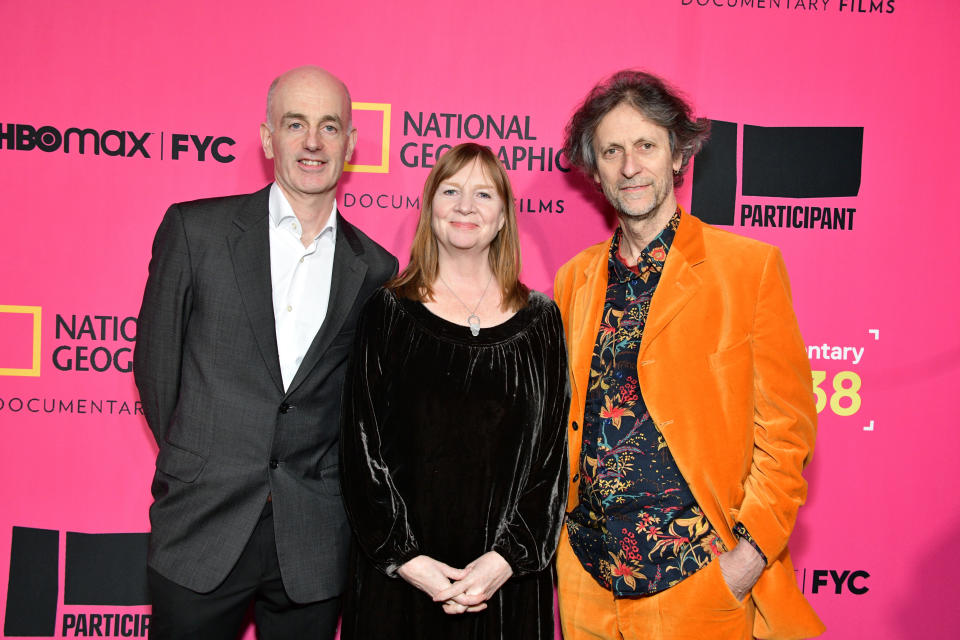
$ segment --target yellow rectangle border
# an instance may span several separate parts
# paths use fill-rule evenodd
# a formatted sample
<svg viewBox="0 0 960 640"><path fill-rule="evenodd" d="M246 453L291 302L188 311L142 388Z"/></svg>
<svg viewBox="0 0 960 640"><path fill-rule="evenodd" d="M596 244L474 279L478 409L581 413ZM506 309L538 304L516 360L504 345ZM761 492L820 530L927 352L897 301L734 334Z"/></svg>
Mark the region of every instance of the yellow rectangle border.
<svg viewBox="0 0 960 640"><path fill-rule="evenodd" d="M353 102L352 109L360 111L381 111L383 115L383 120L381 146L381 161L379 165L354 165L347 162L344 166L344 171L367 173L389 173L390 126L391 114L391 104L387 103L379 103Z"/></svg>
<svg viewBox="0 0 960 640"><path fill-rule="evenodd" d="M40 376L41 362L41 307L37 306L5 305L0 305L0 313L12 313L31 314L33 318L32 355L32 368L27 369L21 368L6 368L0 367L0 376L25 376L36 377Z"/></svg>

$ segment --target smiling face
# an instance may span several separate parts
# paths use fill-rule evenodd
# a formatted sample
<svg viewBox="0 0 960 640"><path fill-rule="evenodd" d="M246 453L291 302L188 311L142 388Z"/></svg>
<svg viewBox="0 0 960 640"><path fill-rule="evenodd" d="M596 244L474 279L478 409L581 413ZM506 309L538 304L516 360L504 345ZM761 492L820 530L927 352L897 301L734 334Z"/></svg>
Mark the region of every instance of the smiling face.
<svg viewBox="0 0 960 640"><path fill-rule="evenodd" d="M648 120L640 111L624 102L605 115L597 127L594 138L594 148L597 159L597 169L593 177L600 185L606 197L621 217L637 219L664 218L664 224L677 208L673 187L673 173L681 167L681 156L672 154L668 130Z"/></svg>
<svg viewBox="0 0 960 640"><path fill-rule="evenodd" d="M341 82L329 73L315 67L305 67L290 71L279 78L270 98L268 121L260 126L262 146L266 157L274 160L275 179L291 202L319 199L332 201L345 162L351 157L356 141L356 131L350 129L351 106L345 88Z"/></svg>
<svg viewBox="0 0 960 640"><path fill-rule="evenodd" d="M474 159L448 178L440 182L432 199L432 229L442 252L469 251L487 251L505 222L505 201L492 180L487 176L479 159Z"/></svg>

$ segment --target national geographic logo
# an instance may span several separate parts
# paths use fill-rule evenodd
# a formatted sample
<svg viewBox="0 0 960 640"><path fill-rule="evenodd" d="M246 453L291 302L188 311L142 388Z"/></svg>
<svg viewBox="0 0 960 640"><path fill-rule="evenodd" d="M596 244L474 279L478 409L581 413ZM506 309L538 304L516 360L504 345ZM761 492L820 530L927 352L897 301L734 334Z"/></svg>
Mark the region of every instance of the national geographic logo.
<svg viewBox="0 0 960 640"><path fill-rule="evenodd" d="M125 158L142 158L146 159L212 161L223 163L233 162L236 158L229 150L236 142L228 136L199 135L183 133L143 132L110 129L102 131L92 128L71 127L64 130L48 125L36 126L29 124L0 122L0 150L56 152L83 155L89 154Z"/></svg>
<svg viewBox="0 0 960 640"><path fill-rule="evenodd" d="M707 8L732 9L770 9L806 13L819 13L836 12L855 15L873 14L877 15L894 14L896 0L680 0L681 6L694 6Z"/></svg>
<svg viewBox="0 0 960 640"><path fill-rule="evenodd" d="M347 162L344 166L345 171L364 173L389 173L391 123L392 105L388 103L352 102L353 124L359 131L357 147L354 151L353 159L366 161L353 164Z"/></svg>
<svg viewBox="0 0 960 640"><path fill-rule="evenodd" d="M59 567L61 562L60 531L14 526L12 530L9 573L4 628L4 637L149 637L150 615L143 607L149 603L146 575L147 533L105 534L65 533L63 594L59 590ZM62 605L58 621L58 602Z"/></svg>
<svg viewBox="0 0 960 640"><path fill-rule="evenodd" d="M58 314L54 316L54 345L49 354L49 363L58 371L103 373L110 372L130 373L132 369L132 357L137 329L137 317L94 314ZM37 377L41 375L41 364L44 358L42 349L41 330L42 308L38 306L0 305L0 376L16 376Z"/></svg>
<svg viewBox="0 0 960 640"><path fill-rule="evenodd" d="M737 165L738 123L714 120L710 139L695 159L692 192L692 211L707 223L733 226L738 219L740 226L790 228L823 231L853 231L857 208L848 201L836 202L835 198L851 198L857 196L860 188L864 131L862 127L768 127L742 125L741 204L737 215ZM797 199L807 200L798 204Z"/></svg>
<svg viewBox="0 0 960 640"><path fill-rule="evenodd" d="M10 305L0 305L0 344L4 345L0 353L0 376L15 376L38 377L41 371L41 326L42 308L38 306Z"/></svg>
<svg viewBox="0 0 960 640"><path fill-rule="evenodd" d="M405 139L399 153L401 163L407 167L432 168L441 154L460 142L473 141L490 146L508 170L520 170L546 172L560 171L569 173L570 167L562 157L562 149L540 144L532 128L531 116L511 114L451 113L440 112L404 111L402 133Z"/></svg>
<svg viewBox="0 0 960 640"><path fill-rule="evenodd" d="M420 210L420 196L401 193L378 193L345 191L338 205L346 208L359 207L363 209L371 209ZM565 201L561 199L537 199L525 197L516 197L514 200L517 213L560 214L565 211Z"/></svg>
<svg viewBox="0 0 960 640"><path fill-rule="evenodd" d="M530 116L404 111L402 133L405 139L398 152L402 166L412 168L432 168L441 154L460 142L474 140L491 147L508 170L555 171L567 172L571 169L562 159L561 150L546 146L538 146ZM353 159L361 159L362 163L345 165L345 171L376 173L389 173L390 163L392 105L387 103L355 103L353 107L354 122L360 133ZM346 209L354 208L369 209L420 210L420 194L401 192L357 192L346 190L338 202ZM515 200L518 213L560 214L565 210L564 199L543 199L518 196ZM500 140L504 144L490 145L494 140Z"/></svg>
<svg viewBox="0 0 960 640"><path fill-rule="evenodd" d="M857 596L866 594L870 589L866 581L872 576L868 571L861 569L857 570L843 569L816 569L796 568L794 571L803 593L841 595L847 594Z"/></svg>
<svg viewBox="0 0 960 640"><path fill-rule="evenodd" d="M132 361L133 345L136 339L137 318L133 316L122 317L113 315L79 314L64 315L56 314L55 337L57 344L52 353L52 365L60 371L94 372L99 373L110 371L128 373L132 371Z"/></svg>

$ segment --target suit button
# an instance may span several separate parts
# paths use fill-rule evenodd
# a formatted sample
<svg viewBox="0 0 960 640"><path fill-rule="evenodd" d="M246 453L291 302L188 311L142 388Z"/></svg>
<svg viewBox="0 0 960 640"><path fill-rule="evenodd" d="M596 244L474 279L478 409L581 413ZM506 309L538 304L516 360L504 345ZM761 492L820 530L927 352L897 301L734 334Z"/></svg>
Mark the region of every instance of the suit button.
<svg viewBox="0 0 960 640"><path fill-rule="evenodd" d="M284 414L288 413L288 412L294 408L294 406L284 402L279 407L279 413Z"/></svg>
<svg viewBox="0 0 960 640"><path fill-rule="evenodd" d="M579 474L577 474L572 478L572 482L577 483L580 477Z"/></svg>
<svg viewBox="0 0 960 640"><path fill-rule="evenodd" d="M269 465L271 469L277 469L279 465L279 463L276 459L272 459L269 461Z"/></svg>
<svg viewBox="0 0 960 640"><path fill-rule="evenodd" d="M574 421L572 423L572 429L576 432L579 428L578 422Z"/></svg>

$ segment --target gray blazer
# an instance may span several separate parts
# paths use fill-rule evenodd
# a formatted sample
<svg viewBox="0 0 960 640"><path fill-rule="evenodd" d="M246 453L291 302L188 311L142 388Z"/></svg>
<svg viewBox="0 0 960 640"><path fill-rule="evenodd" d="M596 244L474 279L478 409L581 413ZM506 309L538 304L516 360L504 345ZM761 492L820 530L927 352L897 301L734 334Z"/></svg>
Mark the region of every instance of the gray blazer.
<svg viewBox="0 0 960 640"><path fill-rule="evenodd" d="M154 480L148 565L168 579L201 593L218 587L238 559L264 507L268 495L272 495L277 548L284 586L293 601L309 602L336 596L344 588L350 533L339 490L338 443L341 390L359 308L380 285L397 272L398 260L340 217L327 315L287 392L283 391L275 331L269 254L268 187L253 194L174 204L169 208L157 232L139 322L133 369L147 421L159 446Z"/></svg>

